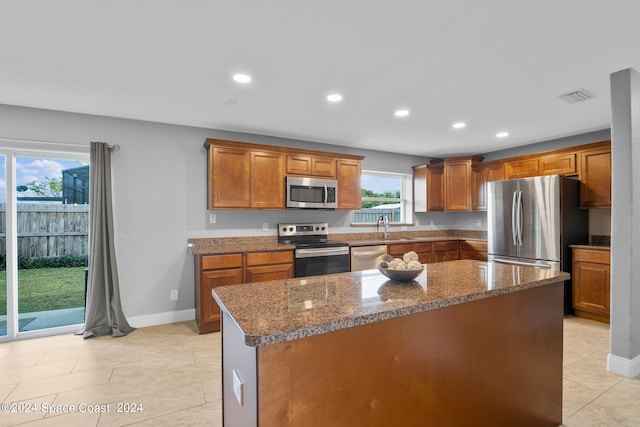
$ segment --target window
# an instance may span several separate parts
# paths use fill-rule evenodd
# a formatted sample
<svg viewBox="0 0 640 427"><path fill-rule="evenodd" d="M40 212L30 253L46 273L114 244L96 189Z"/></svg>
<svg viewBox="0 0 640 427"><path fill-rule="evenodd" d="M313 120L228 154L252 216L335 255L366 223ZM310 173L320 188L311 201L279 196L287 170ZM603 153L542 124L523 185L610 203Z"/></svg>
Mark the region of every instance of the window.
<svg viewBox="0 0 640 427"><path fill-rule="evenodd" d="M387 216L390 223L397 224L407 224L412 222L410 217L411 209L410 191L407 187L411 182L408 175L402 174L367 171L363 171L361 177L362 209L353 212L352 224L375 224L381 216Z"/></svg>

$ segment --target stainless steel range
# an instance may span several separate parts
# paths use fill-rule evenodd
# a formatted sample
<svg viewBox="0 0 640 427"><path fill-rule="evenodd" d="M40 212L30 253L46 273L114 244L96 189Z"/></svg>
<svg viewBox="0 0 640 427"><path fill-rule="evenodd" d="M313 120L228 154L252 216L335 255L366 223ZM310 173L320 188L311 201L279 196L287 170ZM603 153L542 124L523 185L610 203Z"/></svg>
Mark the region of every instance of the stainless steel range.
<svg viewBox="0 0 640 427"><path fill-rule="evenodd" d="M304 277L345 272L349 272L349 243L328 241L328 223L306 223L304 224L278 224L278 241L282 243L295 244L295 277Z"/></svg>

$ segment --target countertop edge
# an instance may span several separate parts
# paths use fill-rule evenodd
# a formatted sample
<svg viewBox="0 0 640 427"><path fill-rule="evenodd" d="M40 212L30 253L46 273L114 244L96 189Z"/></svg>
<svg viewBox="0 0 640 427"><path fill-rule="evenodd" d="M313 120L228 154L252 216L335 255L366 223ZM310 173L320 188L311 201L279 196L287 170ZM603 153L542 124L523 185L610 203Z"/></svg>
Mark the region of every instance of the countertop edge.
<svg viewBox="0 0 640 427"><path fill-rule="evenodd" d="M243 335L245 344L251 347L259 347L291 341L303 338L339 330L406 316L413 314L447 307L463 303L506 294L556 283L562 283L570 278L569 273L559 272L563 274L554 277L492 290L464 295L443 300L434 301L409 307L402 307L376 313L370 313L351 318L347 318L337 321L300 328L295 330L283 331L273 334L257 336L248 334L236 323ZM228 311L215 293L215 288L212 292L213 297L220 306L221 310Z"/></svg>

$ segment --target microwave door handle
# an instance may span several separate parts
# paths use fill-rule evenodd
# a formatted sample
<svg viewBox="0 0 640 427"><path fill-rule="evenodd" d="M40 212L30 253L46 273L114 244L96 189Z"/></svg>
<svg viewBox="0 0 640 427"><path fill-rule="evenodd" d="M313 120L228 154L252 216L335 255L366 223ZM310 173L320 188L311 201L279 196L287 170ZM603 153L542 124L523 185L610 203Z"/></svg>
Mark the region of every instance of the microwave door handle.
<svg viewBox="0 0 640 427"><path fill-rule="evenodd" d="M326 184L324 184L324 205L326 206L328 202L328 189Z"/></svg>

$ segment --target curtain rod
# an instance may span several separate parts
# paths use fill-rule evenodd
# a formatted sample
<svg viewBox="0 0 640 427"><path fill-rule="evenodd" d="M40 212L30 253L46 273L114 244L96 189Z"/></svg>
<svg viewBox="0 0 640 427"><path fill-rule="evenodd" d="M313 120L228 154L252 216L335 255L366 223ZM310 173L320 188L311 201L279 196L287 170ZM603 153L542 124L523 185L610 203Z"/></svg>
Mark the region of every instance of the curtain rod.
<svg viewBox="0 0 640 427"><path fill-rule="evenodd" d="M59 146L74 147L85 147L85 144L80 143L58 142L53 141L33 140L22 139L12 138L1 138L0 136L0 141L13 142L27 143L34 144L47 144ZM113 151L120 151L120 146L116 144L113 145L107 144L108 148Z"/></svg>

